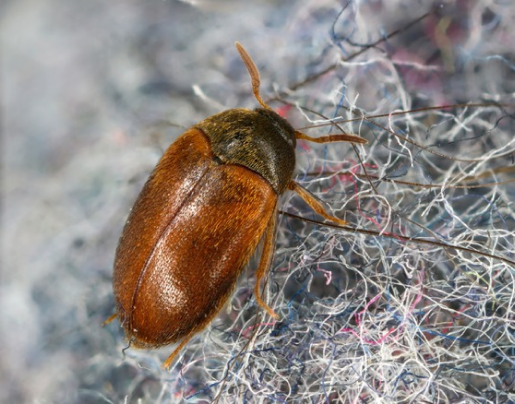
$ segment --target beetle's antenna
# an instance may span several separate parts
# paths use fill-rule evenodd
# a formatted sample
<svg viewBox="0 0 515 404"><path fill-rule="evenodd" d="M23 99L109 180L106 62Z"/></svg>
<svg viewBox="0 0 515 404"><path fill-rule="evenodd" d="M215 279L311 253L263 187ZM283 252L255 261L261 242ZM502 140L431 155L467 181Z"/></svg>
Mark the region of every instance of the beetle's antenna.
<svg viewBox="0 0 515 404"><path fill-rule="evenodd" d="M241 58L245 65L250 75L253 93L256 99L262 107L267 109L271 109L263 100L260 95L260 77L259 72L255 64L250 56L247 52L239 42L235 42L235 45L239 53Z"/></svg>

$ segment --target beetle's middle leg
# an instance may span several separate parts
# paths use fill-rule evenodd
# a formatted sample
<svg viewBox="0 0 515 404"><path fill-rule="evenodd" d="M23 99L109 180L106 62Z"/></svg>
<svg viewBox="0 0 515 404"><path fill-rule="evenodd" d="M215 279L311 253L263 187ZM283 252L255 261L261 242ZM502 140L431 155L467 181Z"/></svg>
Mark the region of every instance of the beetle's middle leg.
<svg viewBox="0 0 515 404"><path fill-rule="evenodd" d="M278 321L279 317L261 298L259 288L261 279L265 276L269 267L270 267L275 245L275 229L277 212L275 207L265 231L264 245L257 271L255 287L254 288L254 293L257 303L274 318Z"/></svg>

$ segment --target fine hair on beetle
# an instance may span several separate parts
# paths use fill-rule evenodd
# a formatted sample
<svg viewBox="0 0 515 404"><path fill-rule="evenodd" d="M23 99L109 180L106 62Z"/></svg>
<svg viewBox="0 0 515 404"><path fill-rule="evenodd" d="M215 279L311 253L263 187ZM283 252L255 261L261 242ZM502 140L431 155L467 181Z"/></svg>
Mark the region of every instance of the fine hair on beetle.
<svg viewBox="0 0 515 404"><path fill-rule="evenodd" d="M348 225L346 221L327 213L319 201L292 179L295 166L295 146L298 139L317 143L348 142L366 145L367 140L355 135L343 133L314 138L296 130L261 99L259 72L251 58L240 44L236 42L236 47L250 75L253 94L261 107L254 110L233 109L208 117L182 134L166 151L142 190L127 220L116 251L113 282L117 311L106 323L117 317L131 345L137 348L156 348L174 343L179 343L162 366L168 369L176 356L194 335L205 328L225 304L235 286L239 276L262 239L263 248L257 269L254 295L257 302L276 321L280 317L263 300L260 293L260 285L271 264L275 245L276 218L278 211L278 197L287 190L294 191L320 216L340 226Z"/></svg>

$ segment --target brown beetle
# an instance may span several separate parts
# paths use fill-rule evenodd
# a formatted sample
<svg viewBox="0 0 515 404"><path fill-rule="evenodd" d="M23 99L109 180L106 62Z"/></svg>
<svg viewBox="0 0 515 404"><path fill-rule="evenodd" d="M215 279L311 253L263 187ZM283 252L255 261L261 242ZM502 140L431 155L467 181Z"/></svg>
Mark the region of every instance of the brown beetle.
<svg viewBox="0 0 515 404"><path fill-rule="evenodd" d="M156 348L180 341L179 345L162 365L167 369L177 354L195 333L203 329L223 307L234 288L239 276L261 239L264 239L264 247L258 268L254 293L257 301L273 318L279 318L260 296L259 285L269 266L273 253L278 196L288 189L295 191L320 215L341 225L347 222L327 214L320 203L292 179L295 163L296 138L322 143L341 141L366 143L365 139L353 135L343 134L312 138L294 130L290 124L271 109L261 98L259 92L260 80L257 68L241 45L235 44L251 76L253 93L262 107L252 111L247 109L232 109L209 117L183 133L166 151L143 188L126 222L116 253L113 282L117 311L108 322L117 316L133 346L140 348Z"/></svg>

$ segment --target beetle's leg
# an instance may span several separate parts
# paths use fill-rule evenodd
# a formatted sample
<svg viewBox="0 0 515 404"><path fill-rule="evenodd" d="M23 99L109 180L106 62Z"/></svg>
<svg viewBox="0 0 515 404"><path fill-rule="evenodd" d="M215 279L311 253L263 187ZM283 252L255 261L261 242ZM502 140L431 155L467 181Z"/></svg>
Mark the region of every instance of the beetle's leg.
<svg viewBox="0 0 515 404"><path fill-rule="evenodd" d="M298 131L295 131L295 139L301 139L316 143L322 143L343 142L347 142L359 144L366 144L369 142L363 138L356 135L350 134L334 134L315 138Z"/></svg>
<svg viewBox="0 0 515 404"><path fill-rule="evenodd" d="M291 190L297 193L314 211L326 219L336 223L343 226L347 225L349 223L334 216L327 214L322 205L305 189L294 181L291 179L287 187Z"/></svg>
<svg viewBox="0 0 515 404"><path fill-rule="evenodd" d="M275 244L276 209L274 209L266 229L263 250L257 271L255 287L254 288L254 293L257 303L274 318L278 321L279 316L264 302L260 295L259 287L261 279L264 277L267 271L270 266Z"/></svg>
<svg viewBox="0 0 515 404"><path fill-rule="evenodd" d="M117 316L119 314L115 313L112 315L107 319L103 322L101 326L103 327L107 325L113 321Z"/></svg>
<svg viewBox="0 0 515 404"><path fill-rule="evenodd" d="M191 339L191 338L196 334L192 332L184 338L181 342L170 355L162 364L161 367L167 371L170 367L173 361L178 354Z"/></svg>

